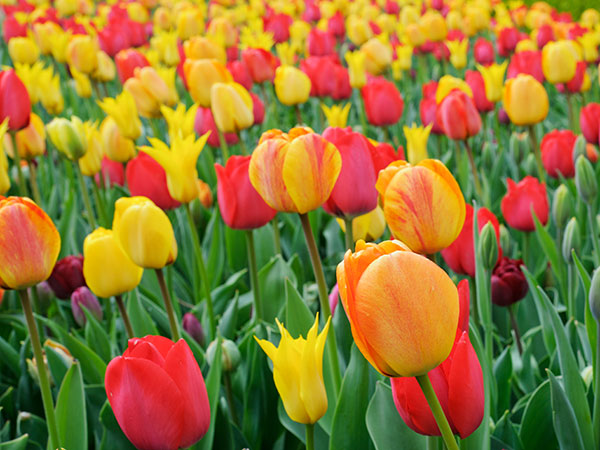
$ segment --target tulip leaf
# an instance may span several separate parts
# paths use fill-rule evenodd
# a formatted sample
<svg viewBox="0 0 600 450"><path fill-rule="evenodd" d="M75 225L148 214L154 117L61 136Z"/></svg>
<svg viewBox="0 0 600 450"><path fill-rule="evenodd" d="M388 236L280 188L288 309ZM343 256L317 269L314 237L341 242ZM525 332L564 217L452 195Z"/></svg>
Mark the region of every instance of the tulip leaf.
<svg viewBox="0 0 600 450"><path fill-rule="evenodd" d="M560 449L575 450L589 448L584 446L580 429L575 413L565 391L552 372L548 371L550 383L551 400L553 415L554 428L558 439Z"/></svg>
<svg viewBox="0 0 600 450"><path fill-rule="evenodd" d="M127 310L135 336L140 337L148 335L155 335L159 334L156 326L146 309L142 305L137 289L134 289L130 294L127 302Z"/></svg>
<svg viewBox="0 0 600 450"><path fill-rule="evenodd" d="M238 316L239 296L239 292L236 292L233 301L229 302L228 306L221 318L219 322L218 329L219 333L224 337L228 339L234 339L236 333Z"/></svg>
<svg viewBox="0 0 600 450"><path fill-rule="evenodd" d="M591 278L582 263L576 252L572 249L572 257L579 274L583 289L584 295L585 321L585 325L588 337L590 343L595 343L598 330L596 321L592 315L588 300L589 292L591 285ZM591 345L592 357L593 366L596 367L596 345Z"/></svg>
<svg viewBox="0 0 600 450"><path fill-rule="evenodd" d="M4 338L0 337L0 365L7 368L11 372L18 378L20 374L19 365L19 354Z"/></svg>
<svg viewBox="0 0 600 450"><path fill-rule="evenodd" d="M301 296L288 277L285 281L286 312L285 327L290 333L292 337L296 338L300 335L306 336L307 331L309 330L314 323L315 319L313 315Z"/></svg>
<svg viewBox="0 0 600 450"><path fill-rule="evenodd" d="M48 442L48 433L46 421L37 415L27 412L21 412L17 415L16 424L16 435L20 436L24 435L28 435L28 448L38 448L43 449Z"/></svg>
<svg viewBox="0 0 600 450"><path fill-rule="evenodd" d="M295 286L296 282L295 274L283 259L281 255L277 255L271 259L267 265L260 269L258 274L260 291L263 303L264 320L271 323L274 322L275 317L280 317L281 312L284 307L285 298L285 280L289 279Z"/></svg>
<svg viewBox="0 0 600 450"><path fill-rule="evenodd" d="M521 422L521 426L519 436L522 444L522 448L527 449L557 448L558 445L553 427L551 397L549 379L540 384L529 399L525 408Z"/></svg>
<svg viewBox="0 0 600 450"><path fill-rule="evenodd" d="M536 231L536 235L543 250L550 263L553 272L559 284L561 292L565 289L565 279L564 266L562 256L555 244L555 242L545 227L540 222L532 208L532 215L534 220Z"/></svg>
<svg viewBox="0 0 600 450"><path fill-rule="evenodd" d="M510 408L511 380L513 374L513 370L511 356L511 347L506 347L503 351L497 358L493 365L493 373L498 389L497 406L496 411L504 411Z"/></svg>
<svg viewBox="0 0 600 450"><path fill-rule="evenodd" d="M543 304L543 301L537 288L537 283L528 269L524 266L522 266L522 270L527 280L529 286L529 290L532 294L542 328L542 336L547 351L549 355L553 354L556 347L556 341L553 332L550 318Z"/></svg>
<svg viewBox="0 0 600 450"><path fill-rule="evenodd" d="M78 362L74 362L68 371L63 380L58 396L56 406L56 415L60 441L62 446L66 449L73 450L84 450L88 449L87 434L86 403L81 368Z"/></svg>
<svg viewBox="0 0 600 450"><path fill-rule="evenodd" d="M246 268L248 261L245 249L246 245L245 233L241 230L235 230L225 226L225 243L228 265L232 272L237 272Z"/></svg>
<svg viewBox="0 0 600 450"><path fill-rule="evenodd" d="M355 345L352 346L350 363L345 373L333 419L331 435L329 445L330 450L346 448L353 448L368 449L370 442L369 434L366 426L365 415L369 402L369 364Z"/></svg>
<svg viewBox="0 0 600 450"><path fill-rule="evenodd" d="M111 358L110 339L106 331L100 324L94 315L86 308L81 306L86 318L85 333L86 340L89 346L94 348L96 352L107 364Z"/></svg>
<svg viewBox="0 0 600 450"><path fill-rule="evenodd" d="M196 445L192 446L192 449L197 450L209 450L213 448L213 444L216 422L215 424L219 404L221 383L222 365L222 358L221 339L219 338L217 342L215 354L212 364L206 377L206 386L210 407L211 416L209 429L205 435Z"/></svg>
<svg viewBox="0 0 600 450"><path fill-rule="evenodd" d="M222 244L224 240L223 223L220 217L220 212L219 208L214 208L213 213L207 226L202 244L204 254L208 253L208 257L206 257L206 267L211 283L211 288L217 287L220 283L225 263L225 252Z"/></svg>
<svg viewBox="0 0 600 450"><path fill-rule="evenodd" d="M60 386L67 372L72 365L67 361L52 347L48 345L44 345L44 349L47 360L49 370L55 385Z"/></svg>
<svg viewBox="0 0 600 450"><path fill-rule="evenodd" d="M7 442L0 443L0 450L24 450L27 446L28 441L29 437L26 433L18 438Z"/></svg>
<svg viewBox="0 0 600 450"><path fill-rule="evenodd" d="M401 447L406 450L421 450L427 448L427 438L413 431L404 423L397 410L394 403L391 387L378 380L376 386L376 390L369 403L366 415L366 423L369 434L377 450L386 450Z"/></svg>

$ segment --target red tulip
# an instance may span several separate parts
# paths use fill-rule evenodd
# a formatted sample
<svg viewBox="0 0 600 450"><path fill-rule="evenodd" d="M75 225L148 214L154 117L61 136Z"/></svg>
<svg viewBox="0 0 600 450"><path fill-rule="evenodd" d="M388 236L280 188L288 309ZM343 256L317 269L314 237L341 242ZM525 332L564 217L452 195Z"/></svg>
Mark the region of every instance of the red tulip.
<svg viewBox="0 0 600 450"><path fill-rule="evenodd" d="M313 28L309 33L307 37L307 44L308 54L312 56L325 56L335 53L336 40L333 34L328 31L322 31L317 28Z"/></svg>
<svg viewBox="0 0 600 450"><path fill-rule="evenodd" d="M439 105L437 109L437 119L448 138L456 140L463 140L475 135L479 132L482 124L481 118L477 110L474 102L465 92L458 90L453 90L447 95Z"/></svg>
<svg viewBox="0 0 600 450"><path fill-rule="evenodd" d="M462 280L458 286L460 309L459 322L454 345L449 356L442 364L430 371L427 375L440 402L442 408L454 433L458 433L463 440L477 429L482 420L484 411L484 394L482 369L468 335L469 321L469 289L467 280ZM441 436L441 434L425 397L415 377L391 378L392 391L395 405L400 415L409 428L420 434Z"/></svg>
<svg viewBox="0 0 600 450"><path fill-rule="evenodd" d="M345 129L329 127L323 132L323 138L334 144L339 151L342 158L342 167L341 171L328 200L323 205L324 210L332 215L344 218L350 218L364 214L376 208L378 195L375 185L377 177L367 139L362 134L352 131L350 127Z"/></svg>
<svg viewBox="0 0 600 450"><path fill-rule="evenodd" d="M438 86L438 82L436 81L430 81L422 85L422 99L435 99Z"/></svg>
<svg viewBox="0 0 600 450"><path fill-rule="evenodd" d="M227 160L225 168L216 162L215 167L218 182L217 187L217 193L219 208L224 221L231 229L252 229L262 227L275 217L276 211L267 205L250 182L248 171L251 157L234 155Z"/></svg>
<svg viewBox="0 0 600 450"><path fill-rule="evenodd" d="M580 126L582 133L587 141L589 143L597 145L599 142L600 118L600 103L589 103L580 109Z"/></svg>
<svg viewBox="0 0 600 450"><path fill-rule="evenodd" d="M118 423L129 440L140 450L173 450L189 447L202 438L207 431L210 423L210 407L203 377L199 367L187 343L182 338L176 343L160 336L129 339L128 347L122 356L114 358L108 365L105 376L105 386L108 399Z"/></svg>
<svg viewBox="0 0 600 450"><path fill-rule="evenodd" d="M26 87L16 74L13 69L8 69L0 72L0 124L8 117L9 119L8 125L10 130L16 131L26 127L29 125L31 110L30 98Z"/></svg>
<svg viewBox="0 0 600 450"><path fill-rule="evenodd" d="M509 226L518 230L525 231L535 231L535 224L531 212L532 208L538 219L542 225L546 224L548 220L549 208L545 183L540 183L538 179L531 176L527 176L517 184L510 178L507 179L508 190L501 202L501 210L504 218Z"/></svg>
<svg viewBox="0 0 600 450"><path fill-rule="evenodd" d="M329 32L333 34L336 38L343 39L346 33L345 28L345 23L344 16L339 10L335 14L328 19L328 28Z"/></svg>
<svg viewBox="0 0 600 450"><path fill-rule="evenodd" d="M435 42L432 47L434 56L435 57L437 61L449 61L450 57L450 52L447 46L444 42Z"/></svg>
<svg viewBox="0 0 600 450"><path fill-rule="evenodd" d="M551 25L545 24L538 28L536 39L538 48L541 49L549 42L554 41L555 39L554 31Z"/></svg>
<svg viewBox="0 0 600 450"><path fill-rule="evenodd" d="M111 186L117 185L124 186L125 180L125 170L122 163L110 160L107 156L104 156L101 163L101 172L100 172L105 180L108 180L108 184ZM97 183L99 180L99 174L97 174Z"/></svg>
<svg viewBox="0 0 600 450"><path fill-rule="evenodd" d="M379 171L385 169L391 162L399 160L405 160L404 148L400 146L397 152L391 144L384 142L378 143L375 145L370 141L367 142L371 153L371 157L374 165L375 173L379 175Z"/></svg>
<svg viewBox="0 0 600 450"><path fill-rule="evenodd" d="M279 65L279 61L277 57L270 52L259 48L248 48L242 51L242 58L248 69L252 80L256 83L262 83L267 81L271 82L274 78L276 69Z"/></svg>
<svg viewBox="0 0 600 450"><path fill-rule="evenodd" d="M587 27L583 27L578 23L573 23L571 27L568 28L567 35L568 39L572 40L576 40L580 37L587 33L589 31ZM572 22L572 18L571 20L568 20L568 22ZM567 13L562 13L565 14L569 14Z"/></svg>
<svg viewBox="0 0 600 450"><path fill-rule="evenodd" d="M339 64L334 65L333 75L335 83L331 95L332 99L337 101L349 99L352 94L352 88L350 84L349 74L347 69L343 66Z"/></svg>
<svg viewBox="0 0 600 450"><path fill-rule="evenodd" d="M227 63L227 68L231 74L235 82L240 84L245 87L248 91L252 88L253 80L247 67L243 60L235 60Z"/></svg>
<svg viewBox="0 0 600 450"><path fill-rule="evenodd" d="M565 84L564 87L562 85L556 85L559 91L563 92L565 87L569 93L576 93L580 92L582 87L585 76L585 72L587 68L587 63L583 61L578 61L576 66L576 70L575 74L572 79Z"/></svg>
<svg viewBox="0 0 600 450"><path fill-rule="evenodd" d="M321 18L321 13L318 5L312 0L306 0L305 3L305 7L304 11L302 15L302 20L309 22L318 22Z"/></svg>
<svg viewBox="0 0 600 450"><path fill-rule="evenodd" d="M506 78L508 79L516 77L520 73L528 74L532 76L541 83L543 83L545 79L542 68L542 59L540 51L522 51L513 55L508 66Z"/></svg>
<svg viewBox="0 0 600 450"><path fill-rule="evenodd" d="M374 125L381 126L392 125L399 121L402 115L404 106L403 98L394 83L383 78L377 77L370 80L362 89L362 95L365 107L366 115L369 122Z"/></svg>
<svg viewBox="0 0 600 450"><path fill-rule="evenodd" d="M497 39L497 49L500 56L505 57L509 56L515 49L517 44L521 37L518 29L514 27L504 27L500 32Z"/></svg>
<svg viewBox="0 0 600 450"><path fill-rule="evenodd" d="M492 64L495 60L495 53L493 45L491 42L480 36L476 41L474 45L474 57L477 63L486 66Z"/></svg>
<svg viewBox="0 0 600 450"><path fill-rule="evenodd" d="M549 175L554 178L559 178L559 173L566 178L572 178L575 174L575 170L573 158L573 152L577 136L570 130L555 130L545 135L541 142L540 146L543 166Z"/></svg>
<svg viewBox="0 0 600 450"><path fill-rule="evenodd" d="M27 37L28 24L26 23L21 24L15 17L16 16L12 15L7 16L3 23L3 36L6 43L13 37Z"/></svg>
<svg viewBox="0 0 600 450"><path fill-rule="evenodd" d="M128 49L132 46L131 37L130 20L121 20L119 21L110 23L98 32L98 39L101 50L102 50L110 56L113 57L121 51Z"/></svg>
<svg viewBox="0 0 600 450"><path fill-rule="evenodd" d="M145 196L151 200L162 209L165 210L177 208L180 204L170 196L167 185L166 174L163 168L155 160L145 153L140 151L137 156L128 162L126 172L127 181L130 191L131 196Z"/></svg>
<svg viewBox="0 0 600 450"><path fill-rule="evenodd" d="M493 303L499 306L509 306L524 298L528 291L528 283L520 267L524 262L521 260L513 260L503 256L497 264L492 274L491 281L491 297Z"/></svg>
<svg viewBox="0 0 600 450"><path fill-rule="evenodd" d="M464 274L475 277L475 261L473 231L473 208L470 204L466 204L466 213L464 225L459 235L453 243L448 247L441 251L442 256L450 268L457 274ZM494 214L485 207L478 208L477 219L479 233L487 223L491 222L494 228L498 244L500 258L502 254L500 246L500 236L499 223Z"/></svg>
<svg viewBox="0 0 600 450"><path fill-rule="evenodd" d="M54 267L49 279L47 281L57 298L65 300L70 298L73 292L78 288L87 285L83 275L83 256L79 255L77 256L71 255L59 260Z"/></svg>
<svg viewBox="0 0 600 450"><path fill-rule="evenodd" d="M476 107L479 112L487 112L495 110L495 104L489 101L486 95L484 78L479 71L467 70L465 76L465 81L470 87L473 93L473 97Z"/></svg>
<svg viewBox="0 0 600 450"><path fill-rule="evenodd" d="M253 107L254 125L259 125L263 123L265 115L265 106L263 102L258 95L252 92L249 92L253 102Z"/></svg>
<svg viewBox="0 0 600 450"><path fill-rule="evenodd" d="M313 97L320 97L333 96L337 86L337 65L331 56L311 56L300 61L300 69L310 78L311 84L311 90L310 95Z"/></svg>
<svg viewBox="0 0 600 450"><path fill-rule="evenodd" d="M287 14L281 13L277 13L275 14L271 14L263 19L265 31L273 33L273 38L276 43L281 43L289 40L290 36L289 29L293 22L293 18Z"/></svg>
<svg viewBox="0 0 600 450"><path fill-rule="evenodd" d="M133 77L135 68L140 67L145 67L150 65L146 57L139 51L132 49L126 49L117 53L115 60L117 71L121 83L125 83L129 78Z"/></svg>
<svg viewBox="0 0 600 450"><path fill-rule="evenodd" d="M201 136L207 132L210 131L210 133L207 142L211 147L219 147L220 145L219 136L211 109L199 106L197 110L194 127L197 134ZM234 145L238 143L239 139L236 133L224 133L225 139L228 145Z"/></svg>

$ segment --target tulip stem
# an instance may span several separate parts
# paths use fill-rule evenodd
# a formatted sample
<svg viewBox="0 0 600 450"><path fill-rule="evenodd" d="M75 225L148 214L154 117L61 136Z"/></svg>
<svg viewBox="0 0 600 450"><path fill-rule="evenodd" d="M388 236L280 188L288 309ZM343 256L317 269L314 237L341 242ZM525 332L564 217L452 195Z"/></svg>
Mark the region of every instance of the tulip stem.
<svg viewBox="0 0 600 450"><path fill-rule="evenodd" d="M40 388L44 410L51 448L60 448L59 436L52 395L50 385L49 375L44 362L44 357L36 324L31 306L30 298L26 289L18 291L30 336L30 340L38 371Z"/></svg>
<svg viewBox="0 0 600 450"><path fill-rule="evenodd" d="M115 298L119 310L129 339L135 338L135 336L130 320L121 295L116 295Z"/></svg>
<svg viewBox="0 0 600 450"><path fill-rule="evenodd" d="M349 251L354 251L353 225L353 220L354 219L345 217L344 219L345 227L345 239L346 249L351 250Z"/></svg>
<svg viewBox="0 0 600 450"><path fill-rule="evenodd" d="M302 115L301 112L299 104L295 104L294 106L296 117L297 126L298 125L302 125L303 123Z"/></svg>
<svg viewBox="0 0 600 450"><path fill-rule="evenodd" d="M30 183L32 194L34 198L35 203L41 207L42 206L41 201L41 197L37 180L37 174L36 167L34 162L30 160L28 163L30 175Z"/></svg>
<svg viewBox="0 0 600 450"><path fill-rule="evenodd" d="M328 292L321 261L318 250L312 231L308 215L306 213L299 214L303 230L307 244L315 277L318 287L321 312L324 321L327 321L331 315L331 310L329 304ZM329 335L326 342L328 359L331 364L334 388L336 399L339 393L341 385L341 376L334 329L332 326L329 331Z"/></svg>
<svg viewBox="0 0 600 450"><path fill-rule="evenodd" d="M473 153L467 139L463 141L465 146L469 160L474 181L475 190L478 197L480 201L483 201L483 193L479 177L475 163Z"/></svg>
<svg viewBox="0 0 600 450"><path fill-rule="evenodd" d="M196 258L197 267L205 293L207 310L209 321L212 340L216 337L216 323L214 315L212 297L209 279L207 274L199 238L190 207L188 202L184 205L193 242L194 251Z"/></svg>
<svg viewBox="0 0 600 450"><path fill-rule="evenodd" d="M155 271L164 301L165 307L169 321L171 332L172 337L175 342L181 338L178 327L178 322L175 316L172 304L172 300L166 285L165 279L163 274L162 269L155 269Z"/></svg>
<svg viewBox="0 0 600 450"><path fill-rule="evenodd" d="M92 189L92 193L93 193L98 212L100 225L105 227L110 225L107 219L106 212L104 206L104 202L102 198L98 187L94 179L91 179ZM102 177L99 178L102 179Z"/></svg>
<svg viewBox="0 0 600 450"><path fill-rule="evenodd" d="M254 239L253 234L253 230L246 230L246 241L247 245L248 261L250 276L251 288L253 293L255 316L259 321L264 319L264 313L260 295L256 257Z"/></svg>
<svg viewBox="0 0 600 450"><path fill-rule="evenodd" d="M222 155L223 164L225 164L229 158L229 149L227 144L226 139L222 131L217 127L216 127L219 139Z"/></svg>
<svg viewBox="0 0 600 450"><path fill-rule="evenodd" d="M236 410L234 401L232 385L231 380L231 376L229 371L225 371L223 375L225 391L228 407L230 412L231 418L234 424L239 427L239 421Z"/></svg>
<svg viewBox="0 0 600 450"><path fill-rule="evenodd" d="M520 332L518 326L516 318L515 311L517 305L516 303L509 306L508 309L511 324L515 337L516 344L519 352L519 355L523 356L523 350Z"/></svg>
<svg viewBox="0 0 600 450"><path fill-rule="evenodd" d="M597 329L596 338L596 362L594 376L594 397L593 420L593 428L595 431L596 447L600 449L600 321L596 320Z"/></svg>
<svg viewBox="0 0 600 450"><path fill-rule="evenodd" d="M458 450L458 446L446 417L431 383L431 382L427 374L416 376L416 378L423 392L430 407L445 444L448 450Z"/></svg>
<svg viewBox="0 0 600 450"><path fill-rule="evenodd" d="M74 161L75 170L82 194L84 205L85 206L88 218L88 222L92 230L96 230L96 224L94 215L88 191L81 171L79 165L77 161Z"/></svg>
<svg viewBox="0 0 600 450"><path fill-rule="evenodd" d="M306 424L305 427L306 449L307 450L314 450L314 424Z"/></svg>
<svg viewBox="0 0 600 450"><path fill-rule="evenodd" d="M280 235L279 224L278 220L277 215L275 215L271 222L271 225L273 229L274 238L275 252L277 254L282 255L281 240Z"/></svg>
<svg viewBox="0 0 600 450"><path fill-rule="evenodd" d="M17 144L16 137L16 132L12 131L10 133L12 139L13 149L13 162L16 167L18 176L18 182L19 192L20 196L24 197L28 196L28 194L21 166L21 160L20 155Z"/></svg>
<svg viewBox="0 0 600 450"><path fill-rule="evenodd" d="M356 88L354 89L356 96L357 109L359 118L362 128L362 134L367 136L367 131L368 127L366 119L363 101L360 89Z"/></svg>
<svg viewBox="0 0 600 450"><path fill-rule="evenodd" d="M592 237L593 250L594 250L593 258L595 266L600 266L600 244L598 240L598 232L596 218L593 213L592 206L587 205L588 215L588 220Z"/></svg>
<svg viewBox="0 0 600 450"><path fill-rule="evenodd" d="M574 118L574 112L572 94L567 91L565 95L566 95L567 106L568 118L569 129L575 133L577 133L576 126Z"/></svg>
<svg viewBox="0 0 600 450"><path fill-rule="evenodd" d="M545 182L545 174L542 161L541 155L541 151L539 147L535 131L535 125L529 125L528 128L531 144L533 148L539 177L542 182Z"/></svg>
<svg viewBox="0 0 600 450"><path fill-rule="evenodd" d="M242 131L238 132L238 137L240 145L241 154L244 156L248 156L248 152L246 144L241 132Z"/></svg>

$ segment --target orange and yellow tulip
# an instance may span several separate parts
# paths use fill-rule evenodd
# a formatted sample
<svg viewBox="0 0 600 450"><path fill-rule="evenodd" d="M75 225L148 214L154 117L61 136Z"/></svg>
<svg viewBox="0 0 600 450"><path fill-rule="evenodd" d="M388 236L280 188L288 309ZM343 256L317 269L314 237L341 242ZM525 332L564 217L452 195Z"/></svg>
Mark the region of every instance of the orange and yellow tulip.
<svg viewBox="0 0 600 450"><path fill-rule="evenodd" d="M125 83L123 88L132 94L138 111L142 117L151 118L160 117L160 109L161 105L172 106L177 103L178 98L176 93L159 74L153 67L148 66L141 68L136 68L134 72L134 77L129 78Z"/></svg>
<svg viewBox="0 0 600 450"><path fill-rule="evenodd" d="M29 125L23 129L18 131L15 136L20 158L24 160L30 160L38 156L43 155L46 149L46 136L44 123L40 117L35 113L31 113ZM8 155L13 159L14 151L12 140L7 134L4 138L4 147Z"/></svg>
<svg viewBox="0 0 600 450"><path fill-rule="evenodd" d="M195 60L187 59L184 64L184 72L192 99L202 107L209 107L211 104L211 91L212 85L219 82L224 83L232 82L233 79L230 73L224 65L215 59L207 59Z"/></svg>

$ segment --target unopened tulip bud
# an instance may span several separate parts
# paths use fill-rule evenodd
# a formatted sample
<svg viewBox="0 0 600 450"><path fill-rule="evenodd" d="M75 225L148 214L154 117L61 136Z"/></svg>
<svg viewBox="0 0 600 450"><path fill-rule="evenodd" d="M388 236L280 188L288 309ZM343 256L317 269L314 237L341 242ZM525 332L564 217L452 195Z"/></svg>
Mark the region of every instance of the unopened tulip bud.
<svg viewBox="0 0 600 450"><path fill-rule="evenodd" d="M101 321L103 316L103 311L96 297L87 287L83 286L75 290L71 296L71 304L73 316L76 323L80 326L84 326L86 322L86 317L82 308L83 306L99 321Z"/></svg>
<svg viewBox="0 0 600 450"><path fill-rule="evenodd" d="M555 223L558 229L562 230L569 219L569 218L573 216L573 199L567 187L561 184L555 191L552 204L552 215Z"/></svg>
<svg viewBox="0 0 600 450"><path fill-rule="evenodd" d="M222 369L227 372L235 370L241 359L241 354L235 343L231 340L223 339L221 343ZM209 345L206 352L206 356L208 363L212 366L215 357L216 351L217 340L213 340Z"/></svg>
<svg viewBox="0 0 600 450"><path fill-rule="evenodd" d="M478 256L484 268L489 271L493 269L498 259L498 245L494 227L490 221L483 228L480 234L478 244Z"/></svg>
<svg viewBox="0 0 600 450"><path fill-rule="evenodd" d="M52 301L55 297L54 293L48 281L44 281L31 288L36 290L37 297L38 301L38 304L40 311L38 312L44 314L47 309L50 305Z"/></svg>
<svg viewBox="0 0 600 450"><path fill-rule="evenodd" d="M500 224L499 228L500 230L500 246L505 254L510 254L511 243L511 239L510 234L507 228L504 224Z"/></svg>
<svg viewBox="0 0 600 450"><path fill-rule="evenodd" d="M580 135L575 142L575 144L573 150L573 160L575 163L580 155L587 156L587 142L584 136Z"/></svg>
<svg viewBox="0 0 600 450"><path fill-rule="evenodd" d="M591 283L589 294L589 303L591 312L596 321L600 323L600 268L595 270L592 278Z"/></svg>
<svg viewBox="0 0 600 450"><path fill-rule="evenodd" d="M598 186L594 170L589 160L583 156L579 156L575 164L575 182L579 196L589 205L593 204L597 196Z"/></svg>
<svg viewBox="0 0 600 450"><path fill-rule="evenodd" d="M86 285L83 273L83 256L69 255L57 262L48 281L49 286L50 286L57 298L65 300L69 299L74 291L78 288Z"/></svg>
<svg viewBox="0 0 600 450"><path fill-rule="evenodd" d="M203 329L201 324L197 317L193 313L187 312L189 313L184 314L182 322L183 329L201 346L203 347L205 342L205 337Z"/></svg>
<svg viewBox="0 0 600 450"><path fill-rule="evenodd" d="M46 127L48 135L51 141L57 149L71 160L77 160L85 154L87 148L86 144L84 127L82 121L77 117L72 117L70 121L64 118L54 118Z"/></svg>
<svg viewBox="0 0 600 450"><path fill-rule="evenodd" d="M526 173L536 173L537 169L537 165L536 161L535 156L533 153L529 153L526 158L524 162L524 166Z"/></svg>
<svg viewBox="0 0 600 450"><path fill-rule="evenodd" d="M578 254L580 253L581 245L581 237L580 228L577 219L573 216L569 221L566 227L564 236L562 244L562 254L565 261L568 264L572 262L572 249Z"/></svg>
<svg viewBox="0 0 600 450"><path fill-rule="evenodd" d="M518 163L527 155L531 153L530 148L528 137L526 133L521 133L513 132L510 138L509 143L509 149L515 160Z"/></svg>

